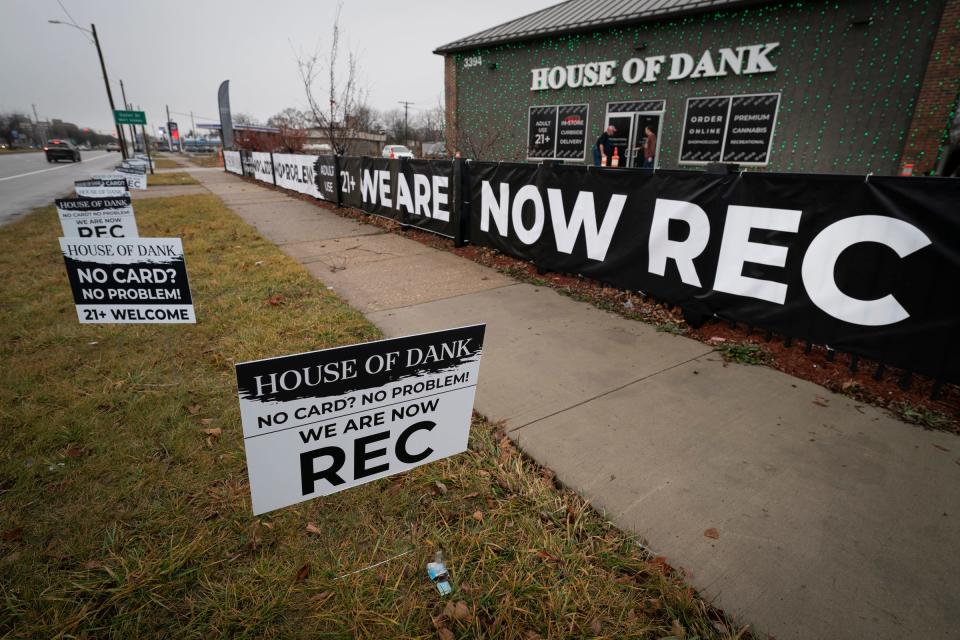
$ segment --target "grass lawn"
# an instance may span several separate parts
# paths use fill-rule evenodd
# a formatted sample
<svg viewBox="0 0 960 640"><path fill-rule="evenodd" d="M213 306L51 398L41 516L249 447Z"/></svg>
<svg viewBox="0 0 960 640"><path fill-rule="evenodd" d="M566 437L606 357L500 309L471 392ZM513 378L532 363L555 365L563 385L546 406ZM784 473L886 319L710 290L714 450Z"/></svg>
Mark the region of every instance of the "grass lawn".
<svg viewBox="0 0 960 640"><path fill-rule="evenodd" d="M475 420L469 452L410 472L255 518L251 514L233 366L234 362L378 338L378 329L229 211L215 197L207 195L140 200L134 204L142 236L182 236L199 323L195 325L79 325L57 242L60 230L53 206L0 228L0 278L4 307L0 319L0 493L0 635L5 637L346 638L687 638L741 638L663 563L606 522L573 493L556 488L549 473L529 463L487 423ZM437 547L444 548L456 592L443 600L426 578L425 565ZM368 571L363 568L405 554Z"/></svg>
<svg viewBox="0 0 960 640"><path fill-rule="evenodd" d="M186 172L173 172L171 173L156 173L152 175L148 174L147 181L148 187L153 186L188 185L195 185L200 184Z"/></svg>
<svg viewBox="0 0 960 640"><path fill-rule="evenodd" d="M155 168L160 169L164 169L179 168L184 166L183 164L171 158L167 157L160 157L155 160Z"/></svg>
<svg viewBox="0 0 960 640"><path fill-rule="evenodd" d="M29 153L33 153L42 152L42 149L31 148L27 149L15 149L7 148L5 149L0 149L0 154L6 154Z"/></svg>
<svg viewBox="0 0 960 640"><path fill-rule="evenodd" d="M217 154L213 154L209 155L191 155L188 160L196 166L203 167L221 167L223 166Z"/></svg>

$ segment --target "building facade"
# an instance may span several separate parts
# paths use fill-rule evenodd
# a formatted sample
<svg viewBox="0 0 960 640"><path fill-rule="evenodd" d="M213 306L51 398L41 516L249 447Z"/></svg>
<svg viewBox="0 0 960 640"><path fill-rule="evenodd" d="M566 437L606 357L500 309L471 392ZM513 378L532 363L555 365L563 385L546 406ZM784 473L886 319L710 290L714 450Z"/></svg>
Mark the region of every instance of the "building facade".
<svg viewBox="0 0 960 640"><path fill-rule="evenodd" d="M638 166L643 162L644 130L649 125L655 137L655 167L696 169L709 162L727 162L775 172L885 174L933 171L956 107L960 80L960 0L813 0L758 3L693 0L572 0L437 48L444 57L448 149L481 159L514 160L556 158L569 162L593 163L593 144L607 125L615 125L620 166Z"/></svg>

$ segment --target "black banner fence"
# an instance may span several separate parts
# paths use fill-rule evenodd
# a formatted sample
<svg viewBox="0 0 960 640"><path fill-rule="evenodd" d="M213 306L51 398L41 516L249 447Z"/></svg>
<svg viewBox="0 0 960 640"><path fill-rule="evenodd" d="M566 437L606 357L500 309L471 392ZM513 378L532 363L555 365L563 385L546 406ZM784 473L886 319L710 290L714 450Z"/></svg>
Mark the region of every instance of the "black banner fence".
<svg viewBox="0 0 960 640"><path fill-rule="evenodd" d="M687 171L646 171L561 165L316 156L317 191L333 202L453 239L457 246L469 241L533 263L540 269L581 275L683 308L690 319L716 317L953 382L960 381L960 350L955 343L960 324L960 181L950 179L759 173L715 174Z"/></svg>

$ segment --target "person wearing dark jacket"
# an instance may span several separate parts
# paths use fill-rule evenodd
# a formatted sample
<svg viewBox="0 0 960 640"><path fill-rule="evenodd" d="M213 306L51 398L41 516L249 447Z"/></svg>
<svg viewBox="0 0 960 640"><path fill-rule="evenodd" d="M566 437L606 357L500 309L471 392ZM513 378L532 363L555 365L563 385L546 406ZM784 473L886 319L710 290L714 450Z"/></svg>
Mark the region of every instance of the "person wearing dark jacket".
<svg viewBox="0 0 960 640"><path fill-rule="evenodd" d="M614 145L611 139L612 136L616 134L616 128L610 124L606 129L599 137L594 147L594 162L595 166L601 166L601 157L606 155L607 161L607 166L609 166L610 160L613 154Z"/></svg>

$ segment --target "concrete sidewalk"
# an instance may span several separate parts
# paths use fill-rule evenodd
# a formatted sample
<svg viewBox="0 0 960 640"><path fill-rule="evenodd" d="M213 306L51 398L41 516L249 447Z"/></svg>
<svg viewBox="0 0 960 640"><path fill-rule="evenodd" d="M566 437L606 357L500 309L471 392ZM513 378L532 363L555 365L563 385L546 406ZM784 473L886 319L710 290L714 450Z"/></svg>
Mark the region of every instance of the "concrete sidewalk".
<svg viewBox="0 0 960 640"><path fill-rule="evenodd" d="M653 550L684 570L693 586L735 618L777 638L940 639L957 637L960 621L960 556L954 548L960 537L960 438L903 424L887 413L765 367L727 365L706 345L610 314L545 289L517 282L487 268L221 172L191 171L198 181L392 336L481 322L488 326L476 409L493 420L504 420L511 437L528 453L604 511L619 526L641 534ZM703 536L710 527L720 532L717 540Z"/></svg>

